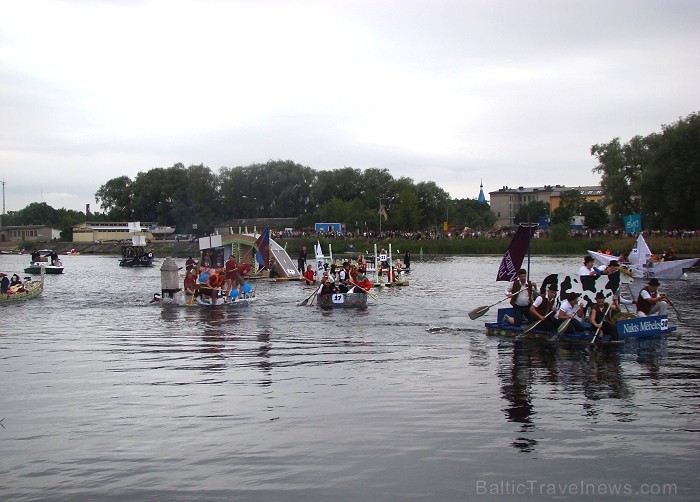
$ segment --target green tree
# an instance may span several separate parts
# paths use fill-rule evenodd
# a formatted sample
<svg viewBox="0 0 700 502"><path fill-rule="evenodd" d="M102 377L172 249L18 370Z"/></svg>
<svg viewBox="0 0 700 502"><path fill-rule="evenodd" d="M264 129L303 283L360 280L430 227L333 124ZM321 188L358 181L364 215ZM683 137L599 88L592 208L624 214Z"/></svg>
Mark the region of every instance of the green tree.
<svg viewBox="0 0 700 502"><path fill-rule="evenodd" d="M497 219L496 215L491 211L488 203L479 201L475 199L452 199L449 204L449 223L457 226L463 228L465 227L478 230L486 230L493 227Z"/></svg>
<svg viewBox="0 0 700 502"><path fill-rule="evenodd" d="M422 214L422 218L419 225L423 229L427 229L435 227L442 228L441 223L446 220L449 207L450 196L445 190L441 188L434 182L420 182L415 187L415 191Z"/></svg>
<svg viewBox="0 0 700 502"><path fill-rule="evenodd" d="M521 207L520 208L513 219L516 224L525 223L537 223L540 217L549 215L549 211L550 207L548 203L543 201L533 201Z"/></svg>
<svg viewBox="0 0 700 502"><path fill-rule="evenodd" d="M132 219L133 210L132 201L133 196L132 181L128 176L121 176L108 181L98 189L95 195L95 200L100 206L104 210L116 221L127 221Z"/></svg>
<svg viewBox="0 0 700 502"><path fill-rule="evenodd" d="M671 125L663 126L663 132L659 135L652 135L648 141L651 145L640 186L640 196L643 221L648 228L678 228L695 229L700 228L700 203L697 195L700 191L700 125L700 115L693 114Z"/></svg>
<svg viewBox="0 0 700 502"><path fill-rule="evenodd" d="M700 116L696 112L673 124L662 126L662 134L656 133L645 136L636 136L623 146L617 137L609 143L593 146L590 153L598 159L598 165L592 170L601 174L601 182L604 192L604 204L611 208L613 224L620 225L625 214L640 212L647 228L698 228L700 224L700 203L697 198L700 182L697 173L700 166Z"/></svg>
<svg viewBox="0 0 700 502"><path fill-rule="evenodd" d="M569 226L571 218L575 215L573 210L566 206L559 206L553 211L551 219L551 225L555 225L560 224Z"/></svg>
<svg viewBox="0 0 700 502"><path fill-rule="evenodd" d="M589 228L602 228L607 226L610 221L609 216L605 209L599 203L592 201L586 201L581 208L581 213L585 218L585 225Z"/></svg>
<svg viewBox="0 0 700 502"><path fill-rule="evenodd" d="M575 189L569 189L561 192L560 197L560 207L566 208L572 212L572 214L580 214L584 203L585 203L585 197L581 194L579 190Z"/></svg>
<svg viewBox="0 0 700 502"><path fill-rule="evenodd" d="M635 190L631 183L639 176L628 167L624 150L618 137L608 143L594 145L591 149L591 154L597 157L598 164L592 171L602 175L601 180L601 185L604 194L602 203L611 208L614 224L621 226L623 215L638 212L639 208L635 195Z"/></svg>
<svg viewBox="0 0 700 502"><path fill-rule="evenodd" d="M412 231L419 230L422 217L421 210L418 202L418 198L415 193L412 187L406 186L400 194L399 201L399 205L396 213L397 227L405 230Z"/></svg>

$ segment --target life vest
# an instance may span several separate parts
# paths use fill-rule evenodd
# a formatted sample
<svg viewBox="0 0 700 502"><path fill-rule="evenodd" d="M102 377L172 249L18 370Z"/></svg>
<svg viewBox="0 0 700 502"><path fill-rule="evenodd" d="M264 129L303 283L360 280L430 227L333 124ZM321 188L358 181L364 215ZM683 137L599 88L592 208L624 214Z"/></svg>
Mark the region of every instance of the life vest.
<svg viewBox="0 0 700 502"><path fill-rule="evenodd" d="M652 307L652 303L648 300L642 297L641 291L647 291L650 295L653 298L657 297L658 293L652 293L647 286L647 287L642 288L639 295L637 299L637 310L643 312L648 316L650 312Z"/></svg>
<svg viewBox="0 0 700 502"><path fill-rule="evenodd" d="M612 317L612 310L607 303L604 303L601 309L597 304L593 307L591 311L596 313L596 320L598 321L601 319L609 324L613 324Z"/></svg>
<svg viewBox="0 0 700 502"><path fill-rule="evenodd" d="M209 278L208 282L212 287L217 288L221 287L223 285L224 281L224 277L219 273L214 273L209 276Z"/></svg>
<svg viewBox="0 0 700 502"><path fill-rule="evenodd" d="M539 314L543 316L547 315L556 300L555 299L550 301L545 294L542 296L543 300L542 303L535 309Z"/></svg>
<svg viewBox="0 0 700 502"><path fill-rule="evenodd" d="M516 306L516 302L518 294L520 291L522 286L519 280L516 279L514 282L512 287L510 291L513 294L510 300L510 304L514 307ZM528 306L532 304L532 288L528 287L527 292L528 290ZM529 282L526 282L525 286L529 286Z"/></svg>

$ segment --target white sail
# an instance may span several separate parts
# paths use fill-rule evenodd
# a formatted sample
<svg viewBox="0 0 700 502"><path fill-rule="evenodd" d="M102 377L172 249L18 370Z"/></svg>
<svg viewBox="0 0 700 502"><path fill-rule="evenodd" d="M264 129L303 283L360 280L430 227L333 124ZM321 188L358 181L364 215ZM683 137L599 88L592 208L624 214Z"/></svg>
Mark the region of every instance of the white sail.
<svg viewBox="0 0 700 502"><path fill-rule="evenodd" d="M640 234L637 239L636 246L631 252L629 257L631 265L644 265L651 259L652 253L642 234Z"/></svg>
<svg viewBox="0 0 700 502"><path fill-rule="evenodd" d="M630 263L626 266L632 273L634 278L641 278L648 279L652 278L673 280L683 278L685 274L685 270L694 266L700 258L696 258L664 261L651 261L653 254L644 237L640 234L636 242L636 246L630 253L629 257ZM588 250L589 254L599 263L607 266L612 259L618 259L618 257Z"/></svg>
<svg viewBox="0 0 700 502"><path fill-rule="evenodd" d="M315 246L316 268L318 272L322 272L324 269L324 264L325 260L322 249L320 243L320 241L317 241L317 245Z"/></svg>

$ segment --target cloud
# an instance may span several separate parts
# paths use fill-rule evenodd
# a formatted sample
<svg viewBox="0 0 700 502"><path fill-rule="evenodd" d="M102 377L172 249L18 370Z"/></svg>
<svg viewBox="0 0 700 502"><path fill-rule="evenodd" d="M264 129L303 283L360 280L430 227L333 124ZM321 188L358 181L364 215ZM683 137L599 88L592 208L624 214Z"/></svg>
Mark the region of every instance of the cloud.
<svg viewBox="0 0 700 502"><path fill-rule="evenodd" d="M367 2L129 1L97 2L44 0L36 2L2 2L5 23L0 26L0 177L6 178L11 211L20 209L45 193L58 193L68 208L83 210L98 188L111 178L183 162L217 169L284 158L317 169L377 167L419 181L434 181L456 198L477 197L481 178L486 192L503 186L588 185L597 183L590 145L652 133L697 109L696 88L699 79L700 4L693 1L657 2L594 1L576 4L554 1L383 1Z"/></svg>

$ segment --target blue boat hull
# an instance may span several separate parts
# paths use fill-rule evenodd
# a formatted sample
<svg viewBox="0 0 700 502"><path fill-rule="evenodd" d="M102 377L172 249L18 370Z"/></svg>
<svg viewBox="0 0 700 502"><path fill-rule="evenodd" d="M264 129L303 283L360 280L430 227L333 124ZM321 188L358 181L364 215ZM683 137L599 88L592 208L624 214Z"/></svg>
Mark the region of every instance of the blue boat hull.
<svg viewBox="0 0 700 502"><path fill-rule="evenodd" d="M677 329L669 324L667 315L653 315L645 317L625 319L621 319L614 323L614 335L596 336L596 343L618 343L630 339L638 339L669 334ZM485 322L487 335L509 337L521 339L535 339L568 342L581 342L590 343L597 331L585 322L583 326L587 328L585 332L559 334L555 331L546 331L535 328L526 334L522 334L524 327L497 322ZM501 320L507 314L513 316L513 308L503 308L498 310L497 320Z"/></svg>

